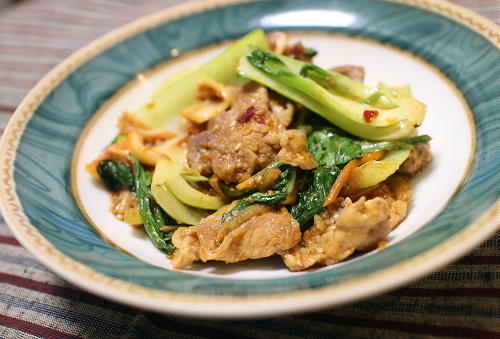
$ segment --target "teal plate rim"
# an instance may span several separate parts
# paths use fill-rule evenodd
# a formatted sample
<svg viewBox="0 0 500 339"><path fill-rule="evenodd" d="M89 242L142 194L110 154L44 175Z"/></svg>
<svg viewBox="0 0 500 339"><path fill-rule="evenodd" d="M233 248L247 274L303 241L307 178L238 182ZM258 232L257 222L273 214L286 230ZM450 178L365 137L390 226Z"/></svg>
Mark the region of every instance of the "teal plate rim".
<svg viewBox="0 0 500 339"><path fill-rule="evenodd" d="M500 184L496 169L500 167L499 122L494 113L500 102L497 94L500 88L498 53L499 34L496 25L458 6L436 0L380 1L367 0L253 1L226 0L195 2L171 8L145 17L112 32L81 49L64 61L39 82L18 107L6 129L0 145L0 208L16 237L43 263L67 280L84 289L119 302L155 311L205 317L258 317L303 311L348 302L393 288L430 272L466 253L498 228L498 192L491 188ZM340 267L277 280L232 280L196 277L151 266L121 252L102 240L82 215L72 197L70 186L71 156L79 135L87 122L102 104L136 75L170 58L169 49L178 48L182 53L243 35L257 26L262 15L318 9L350 14L356 19L349 24L292 24L261 27L267 30L305 30L339 33L371 39L409 51L439 68L462 92L474 115L477 139L475 159L460 189L441 213L429 223L403 241L373 255ZM180 28L190 26L189 32Z"/></svg>

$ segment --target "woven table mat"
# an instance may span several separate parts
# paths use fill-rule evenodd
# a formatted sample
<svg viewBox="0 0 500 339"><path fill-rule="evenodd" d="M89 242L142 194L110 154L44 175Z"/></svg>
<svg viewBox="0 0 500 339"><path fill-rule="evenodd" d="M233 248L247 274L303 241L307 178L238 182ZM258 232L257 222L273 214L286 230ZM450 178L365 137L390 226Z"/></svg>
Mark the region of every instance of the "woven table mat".
<svg viewBox="0 0 500 339"><path fill-rule="evenodd" d="M62 280L42 265L17 242L0 215L0 338L84 338L243 337L279 338L300 337L321 338L342 337L365 338L404 338L441 337L500 338L500 237L498 233L464 258L421 280L398 290L363 301L319 312L264 320L229 321L196 320L155 314L116 304L80 290ZM71 53L97 37L136 18L181 2L177 0L30 0L18 1L0 0L0 135L19 102L42 76ZM454 2L478 13L498 24L500 20L500 2L496 0L458 0Z"/></svg>

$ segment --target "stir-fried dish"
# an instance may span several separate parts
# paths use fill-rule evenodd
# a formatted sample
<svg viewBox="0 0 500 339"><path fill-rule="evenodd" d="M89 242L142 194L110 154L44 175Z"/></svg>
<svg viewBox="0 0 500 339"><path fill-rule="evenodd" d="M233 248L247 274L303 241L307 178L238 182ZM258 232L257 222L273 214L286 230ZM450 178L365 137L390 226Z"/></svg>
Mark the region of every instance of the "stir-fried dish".
<svg viewBox="0 0 500 339"><path fill-rule="evenodd" d="M150 102L134 113L124 112L118 122L119 136L86 168L111 191L111 211L119 220L143 228L156 247L166 252L174 268L186 268L196 261L222 261L228 263L279 255L290 271L300 271L316 265L333 265L355 253L384 248L389 234L405 217L411 194L408 178L418 174L431 159L428 142L431 137L417 134L416 128L421 125L425 115L425 105L411 97L410 87L391 87L381 83L376 88L363 85L364 68L350 65L324 69L313 64L315 50L305 47L299 42L290 45L287 34L277 32L266 35L259 29L239 40L214 59L196 69L181 73L166 81L155 93ZM180 121L177 130L163 128L173 119Z"/></svg>

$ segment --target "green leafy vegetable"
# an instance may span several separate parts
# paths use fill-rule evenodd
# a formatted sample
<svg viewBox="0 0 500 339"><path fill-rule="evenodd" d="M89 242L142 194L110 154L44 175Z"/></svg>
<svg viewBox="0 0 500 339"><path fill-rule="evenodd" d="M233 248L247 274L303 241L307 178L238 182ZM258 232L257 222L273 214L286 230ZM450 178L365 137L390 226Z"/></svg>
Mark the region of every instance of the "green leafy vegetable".
<svg viewBox="0 0 500 339"><path fill-rule="evenodd" d="M116 191L122 189L134 190L134 179L133 175L132 170L126 163L118 161L108 160L104 160L99 163L97 167L97 172L102 180L105 184L108 189L112 191Z"/></svg>
<svg viewBox="0 0 500 339"><path fill-rule="evenodd" d="M219 185L224 195L229 198L233 200L236 199L241 199L255 192L255 190L251 189L237 189L232 186L226 184L222 182ZM263 169L255 174L254 175L254 176L261 175L268 169L278 168L284 165L281 161L274 161Z"/></svg>
<svg viewBox="0 0 500 339"><path fill-rule="evenodd" d="M219 184L219 185L223 194L228 198L231 200L240 199L245 197L254 192L250 190L240 190L236 189L232 186L224 183L225 182L223 182Z"/></svg>
<svg viewBox="0 0 500 339"><path fill-rule="evenodd" d="M151 174L143 169L138 160L134 157L132 157L133 165L133 172L136 195L139 205L139 212L144 224L146 232L156 247L165 250L169 254L173 254L176 250L175 246L171 243L171 235L168 236L159 229L167 223L171 224L172 220L166 220L167 217L153 199L150 189L151 179Z"/></svg>
<svg viewBox="0 0 500 339"><path fill-rule="evenodd" d="M309 78L330 92L351 98L354 100L368 104L378 108L384 108L386 109L397 108L398 106L390 92L380 89L369 88L340 73L326 70L312 64L305 64L300 71L300 75L304 77Z"/></svg>
<svg viewBox="0 0 500 339"><path fill-rule="evenodd" d="M278 177L274 186L273 185L273 190L285 192L287 195L290 194L293 189L296 179L296 174L297 176L296 169L292 166L288 165L284 165L279 161L280 165L273 168L283 167L285 168L281 174Z"/></svg>
<svg viewBox="0 0 500 339"><path fill-rule="evenodd" d="M285 192L266 193L256 192L247 197L240 200L232 210L228 212L224 213L221 219L221 223L225 223L232 219L236 214L236 212L242 211L249 206L255 204L275 204L279 203L285 199L287 195Z"/></svg>
<svg viewBox="0 0 500 339"><path fill-rule="evenodd" d="M397 141L392 141L373 143L365 143L361 144L361 150L362 154L377 151L385 150L386 151L392 151L405 149L409 149L414 146L420 144L428 142L431 140L431 137L427 135L423 135Z"/></svg>
<svg viewBox="0 0 500 339"><path fill-rule="evenodd" d="M340 170L336 165L331 167L319 167L312 171L312 175L308 175L304 184L298 194L297 203L291 207L290 211L292 215L299 223L303 228L307 222L313 218L315 214L321 213L324 209L323 204L328 194L330 189Z"/></svg>
<svg viewBox="0 0 500 339"><path fill-rule="evenodd" d="M172 225L176 224L175 220L174 220L164 212L162 208L158 204L154 203L152 210L156 223L156 225L160 225L160 227L166 225ZM175 230L167 232L160 231L163 233L163 241L165 244L166 248L164 248L169 255L174 254L177 249L172 242L172 236Z"/></svg>
<svg viewBox="0 0 500 339"><path fill-rule="evenodd" d="M333 131L328 129L314 131L307 137L308 147L315 159L321 166L330 165L340 165L348 162L353 159L361 157L361 149L360 142L351 138L340 136Z"/></svg>
<svg viewBox="0 0 500 339"><path fill-rule="evenodd" d="M416 126L422 122L425 114L425 105L410 97L400 94L394 95L388 91L364 86L339 73L323 70L319 67L286 57L278 55L264 49L252 47L246 57L241 59L237 70L241 76L254 80L290 99L301 104L312 111L320 115L332 123L354 135L370 140L391 140L400 139L413 134ZM378 114L377 118L369 122L365 121L363 113L366 110L377 110Z"/></svg>
<svg viewBox="0 0 500 339"><path fill-rule="evenodd" d="M377 151L392 151L409 149L416 145L427 142L431 140L430 136L424 135L396 141L389 141L374 143L368 143L355 139L340 135L334 129L322 129L313 131L308 137L308 147L317 162L323 166L342 165L354 159L359 158L364 154Z"/></svg>
<svg viewBox="0 0 500 339"><path fill-rule="evenodd" d="M176 223L174 219L173 219L167 214L165 212L159 205L155 203L152 208L152 212L156 221L160 226L160 227L166 225L175 225Z"/></svg>
<svg viewBox="0 0 500 339"><path fill-rule="evenodd" d="M317 55L318 53L315 49L311 48L304 48L303 53L303 55L309 58L311 58Z"/></svg>
<svg viewBox="0 0 500 339"><path fill-rule="evenodd" d="M305 173L306 179L304 186L299 190L297 202L291 209L291 213L302 227L316 214L321 213L324 209L323 204L334 181L340 171L339 167L356 158L360 158L363 154L381 150L392 151L403 150L407 150L415 145L429 141L430 137L426 135L416 137L397 141L391 141L375 143L368 143L339 134L335 129L323 129L313 131L308 137L308 147L318 163L322 166L312 171L312 177L309 171Z"/></svg>
<svg viewBox="0 0 500 339"><path fill-rule="evenodd" d="M414 146L420 144L428 142L432 139L429 135L422 135L418 136L400 140L400 142ZM376 145L377 144L372 144L372 146Z"/></svg>
<svg viewBox="0 0 500 339"><path fill-rule="evenodd" d="M269 193L256 192L247 197L240 200L232 210L223 214L221 222L225 223L235 216L236 212L241 211L253 204L275 204L283 202L292 191L296 180L296 170L293 166L287 165L283 165L280 163L283 167L286 167L278 177L275 184ZM277 166L279 165L273 162L272 166Z"/></svg>
<svg viewBox="0 0 500 339"><path fill-rule="evenodd" d="M167 247L165 250L169 256L174 255L177 250L177 249L174 244L173 246L172 239L172 237L175 231L175 229L167 232L164 232L163 238L165 243Z"/></svg>

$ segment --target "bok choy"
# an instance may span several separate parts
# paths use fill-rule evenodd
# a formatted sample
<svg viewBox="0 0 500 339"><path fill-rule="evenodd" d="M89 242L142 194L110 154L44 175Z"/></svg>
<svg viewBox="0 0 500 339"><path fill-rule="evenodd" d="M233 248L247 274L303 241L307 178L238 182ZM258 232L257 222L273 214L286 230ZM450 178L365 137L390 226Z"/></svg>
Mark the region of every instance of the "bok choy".
<svg viewBox="0 0 500 339"><path fill-rule="evenodd" d="M251 47L246 56L241 58L238 67L238 72L240 76L253 80L308 108L349 133L368 140L392 140L404 138L414 134L416 126L420 125L425 115L425 105L414 99L397 92L382 89L370 88L358 83L339 73L324 70L316 66L273 53L267 50L257 47ZM365 111L376 112L376 118L367 120L365 115Z"/></svg>

